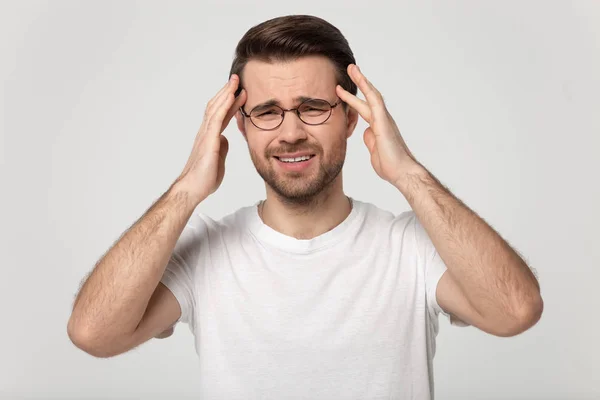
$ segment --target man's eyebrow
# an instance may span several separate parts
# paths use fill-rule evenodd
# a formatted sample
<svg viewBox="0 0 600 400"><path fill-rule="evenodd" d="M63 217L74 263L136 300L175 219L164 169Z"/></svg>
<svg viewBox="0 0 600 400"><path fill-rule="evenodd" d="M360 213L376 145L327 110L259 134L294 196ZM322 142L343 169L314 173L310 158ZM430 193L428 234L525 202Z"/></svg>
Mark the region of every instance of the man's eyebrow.
<svg viewBox="0 0 600 400"><path fill-rule="evenodd" d="M281 103L276 99L273 98L258 104L251 108L253 109L259 107L270 106L274 105L281 106ZM310 99L314 99L314 97L300 96L298 96L294 98L294 102L298 104Z"/></svg>

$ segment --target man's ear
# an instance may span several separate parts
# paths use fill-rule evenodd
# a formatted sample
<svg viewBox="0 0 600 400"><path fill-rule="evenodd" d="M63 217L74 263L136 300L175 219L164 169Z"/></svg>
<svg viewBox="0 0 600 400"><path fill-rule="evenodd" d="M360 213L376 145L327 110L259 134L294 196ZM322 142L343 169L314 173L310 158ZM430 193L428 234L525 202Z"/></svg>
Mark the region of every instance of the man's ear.
<svg viewBox="0 0 600 400"><path fill-rule="evenodd" d="M346 117L347 123L347 138L349 138L353 133L356 127L358 121L358 117L359 115L357 111L351 107L352 106L347 105Z"/></svg>
<svg viewBox="0 0 600 400"><path fill-rule="evenodd" d="M238 128L244 137L244 138L247 142L247 139L245 127L245 118L242 114L240 110L238 110L235 115L236 120Z"/></svg>

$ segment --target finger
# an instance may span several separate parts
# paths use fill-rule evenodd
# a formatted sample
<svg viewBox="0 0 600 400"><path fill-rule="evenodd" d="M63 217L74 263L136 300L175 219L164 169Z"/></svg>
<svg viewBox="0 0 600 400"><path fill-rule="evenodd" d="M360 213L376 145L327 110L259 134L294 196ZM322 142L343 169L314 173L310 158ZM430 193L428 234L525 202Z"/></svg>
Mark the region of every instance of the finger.
<svg viewBox="0 0 600 400"><path fill-rule="evenodd" d="M340 99L348 104L360 114L363 119L369 123L371 122L371 111L368 103L347 91L338 84L336 87L337 94L340 98Z"/></svg>
<svg viewBox="0 0 600 400"><path fill-rule="evenodd" d="M229 109L222 123L221 132L223 132L230 122L233 117L236 113L243 105L246 102L247 96L246 90L242 89L242 90Z"/></svg>
<svg viewBox="0 0 600 400"><path fill-rule="evenodd" d="M216 105L222 102L223 98L227 96L227 90L228 88L235 92L237 85L236 80L239 79L234 73L226 84L209 102L205 110L204 117L197 136L196 140L197 142L201 141L204 134L208 129L208 126L213 116Z"/></svg>
<svg viewBox="0 0 600 400"><path fill-rule="evenodd" d="M371 154L373 153L375 146L376 140L375 135L371 127L368 127L365 131L363 137L364 142L368 149Z"/></svg>
<svg viewBox="0 0 600 400"><path fill-rule="evenodd" d="M241 102L240 95L236 98L234 94L236 90L236 86L232 86L230 91L223 94L219 100L219 102L214 104L214 109L211 119L217 118L222 122L224 122L226 117L232 106L236 104Z"/></svg>
<svg viewBox="0 0 600 400"><path fill-rule="evenodd" d="M219 155L219 156L222 160L224 162L228 153L229 147L229 143L226 137L222 135L221 135L219 139L220 140Z"/></svg>
<svg viewBox="0 0 600 400"><path fill-rule="evenodd" d="M381 94L367 78L361 72L359 67L354 64L350 64L348 67L348 73L351 78L365 96L366 99L370 106L375 107L384 107L383 100Z"/></svg>
<svg viewBox="0 0 600 400"><path fill-rule="evenodd" d="M223 96L226 96L230 89L234 86L233 93L236 90L239 82L239 79L237 75L233 74L228 81L223 87L209 102L206 107L205 116L209 116L215 111L215 106L219 104L222 100Z"/></svg>
<svg viewBox="0 0 600 400"><path fill-rule="evenodd" d="M231 87L231 90L223 94L220 99L219 98L220 103L215 103L214 108L214 112L209 117L208 125L207 127L210 132L214 132L215 135L218 135L222 132L224 123L226 127L229 121L230 120L225 121L225 118L228 112L236 102L239 103L246 98L239 98L242 96L234 97L234 92L236 91L237 85ZM216 131L213 129L217 127L220 128Z"/></svg>
<svg viewBox="0 0 600 400"><path fill-rule="evenodd" d="M231 76L230 78L224 86L211 98L207 104L206 108L207 114L208 112L208 111L221 96L222 94L227 88L231 83Z"/></svg>
<svg viewBox="0 0 600 400"><path fill-rule="evenodd" d="M208 103L206 106L205 116L210 117L215 109L215 105L219 104L224 96L226 96L229 90L233 86L237 86L237 82L238 80L237 75L232 75L227 82Z"/></svg>
<svg viewBox="0 0 600 400"><path fill-rule="evenodd" d="M219 166L217 169L217 179L216 181L219 186L222 182L225 174L225 162L229 147L228 139L224 136L222 134L219 139L220 140L219 153Z"/></svg>

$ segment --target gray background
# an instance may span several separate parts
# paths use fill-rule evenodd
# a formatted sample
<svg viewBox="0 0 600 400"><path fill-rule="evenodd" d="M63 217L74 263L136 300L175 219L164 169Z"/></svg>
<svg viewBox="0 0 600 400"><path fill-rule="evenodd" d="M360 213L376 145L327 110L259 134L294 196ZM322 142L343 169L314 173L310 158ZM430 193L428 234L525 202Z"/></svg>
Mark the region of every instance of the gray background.
<svg viewBox="0 0 600 400"><path fill-rule="evenodd" d="M190 331L181 324L169 340L153 340L126 354L110 359L95 359L72 346L65 332L71 305L81 280L114 241L165 191L184 166L208 101L225 84L235 45L248 28L268 18L291 13L308 13L326 18L344 32L364 73L380 89L412 152L423 164L525 256L539 274L546 309L541 321L532 329L514 338L497 338L472 328L453 328L442 316L435 366L436 391L439 399L600 399L598 333L597 298L600 264L598 245L600 94L600 1L560 1L360 2L339 1L297 2L261 0L260 6L242 2L20 1L0 3L2 108L1 166L1 280L0 398L192 398L198 370ZM226 177L219 191L199 206L216 219L264 197L264 187L252 164L244 140L232 122L225 133L230 142ZM362 119L349 143L344 176L347 194L397 213L409 209L403 196L374 173L361 137L366 125Z"/></svg>

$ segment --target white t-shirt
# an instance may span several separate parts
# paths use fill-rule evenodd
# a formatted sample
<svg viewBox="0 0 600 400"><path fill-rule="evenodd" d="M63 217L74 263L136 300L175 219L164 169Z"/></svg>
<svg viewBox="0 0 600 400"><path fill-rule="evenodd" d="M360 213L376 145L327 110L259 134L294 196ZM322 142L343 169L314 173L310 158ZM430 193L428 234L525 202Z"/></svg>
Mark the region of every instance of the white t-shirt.
<svg viewBox="0 0 600 400"><path fill-rule="evenodd" d="M300 240L281 234L263 223L258 214L256 205L245 207L217 221L195 211L180 236L161 282L169 288L180 303L182 314L178 322L187 323L194 335L200 370L198 377L201 399L327 399L416 399L434 399L433 364L439 312L449 318L436 301L436 286L446 268L412 209L396 216L371 204L352 199L353 207L348 217L332 230L310 240ZM452 320L453 324L465 326L461 322Z"/></svg>

